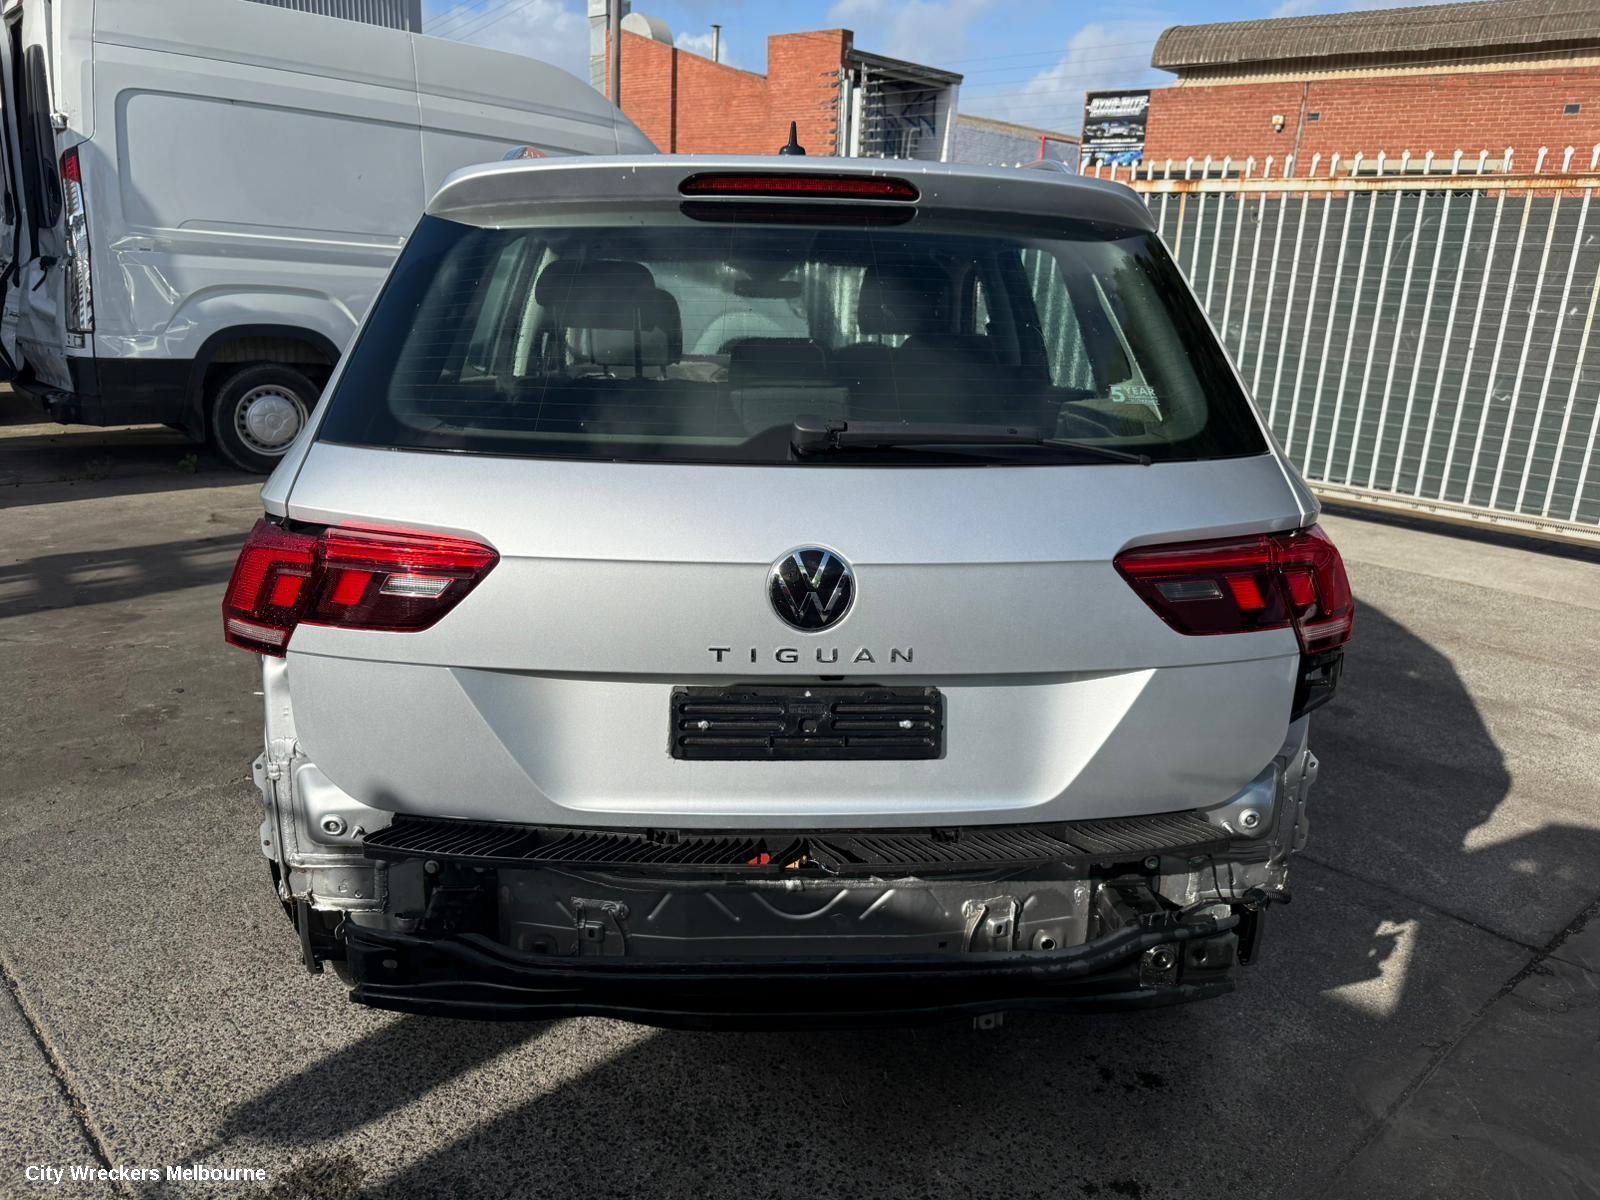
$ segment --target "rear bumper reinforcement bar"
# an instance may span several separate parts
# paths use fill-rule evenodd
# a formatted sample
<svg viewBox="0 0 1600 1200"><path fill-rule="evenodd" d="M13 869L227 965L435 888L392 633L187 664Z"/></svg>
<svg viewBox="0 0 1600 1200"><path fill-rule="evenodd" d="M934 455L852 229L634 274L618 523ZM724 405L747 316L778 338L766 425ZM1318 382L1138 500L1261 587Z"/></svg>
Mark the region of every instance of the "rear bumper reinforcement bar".
<svg viewBox="0 0 1600 1200"><path fill-rule="evenodd" d="M422 860L486 867L540 867L780 877L798 871L822 874L915 874L1032 866L1049 863L1089 866L1100 863L1137 861L1151 855L1212 853L1229 845L1229 836L1197 811L1034 825L808 832L714 831L629 831L569 828L398 815L390 826L365 837L366 856L387 861Z"/></svg>
<svg viewBox="0 0 1600 1200"><path fill-rule="evenodd" d="M345 934L355 1002L402 1012L499 1020L599 1015L677 1028L795 1028L905 1024L1016 1009L1097 1010L1163 1006L1230 992L1237 916L1164 914L1076 947L1044 953L980 953L957 956L717 961L565 960L522 954L479 934L427 937L346 923ZM1146 950L1169 946L1174 964L1155 980L1147 973Z"/></svg>

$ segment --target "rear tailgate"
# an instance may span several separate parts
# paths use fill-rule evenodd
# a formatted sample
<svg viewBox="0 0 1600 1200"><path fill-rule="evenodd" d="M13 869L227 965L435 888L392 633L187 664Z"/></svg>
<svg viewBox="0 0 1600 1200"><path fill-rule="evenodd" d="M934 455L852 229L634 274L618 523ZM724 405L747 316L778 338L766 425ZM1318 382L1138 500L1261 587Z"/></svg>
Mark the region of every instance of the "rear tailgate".
<svg viewBox="0 0 1600 1200"><path fill-rule="evenodd" d="M461 817L572 824L713 826L899 825L1063 820L1167 811L1219 803L1247 784L1273 757L1286 733L1300 651L1292 629L1196 638L1169 629L1111 566L1127 546L1298 528L1307 518L1273 456L1190 463L919 470L667 465L541 460L364 449L322 442L312 446L288 499L287 516L314 525L383 524L469 535L493 545L502 559L487 578L434 628L406 634L299 625L288 648L289 678L301 748L338 787L382 809ZM669 754L669 717L674 686L818 680L938 687L946 701L943 757L913 761L684 761ZM781 622L767 599L767 576L775 560L797 545L831 546L854 565L858 595L847 617L822 633L801 633Z"/></svg>

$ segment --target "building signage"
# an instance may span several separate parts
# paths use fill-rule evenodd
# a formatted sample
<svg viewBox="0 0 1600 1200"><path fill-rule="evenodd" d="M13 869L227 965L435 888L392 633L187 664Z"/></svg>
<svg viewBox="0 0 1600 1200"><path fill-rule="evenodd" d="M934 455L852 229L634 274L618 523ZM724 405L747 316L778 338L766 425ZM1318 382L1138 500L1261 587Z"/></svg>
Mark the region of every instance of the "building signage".
<svg viewBox="0 0 1600 1200"><path fill-rule="evenodd" d="M1150 90L1126 90L1107 92L1091 92L1086 95L1079 170L1098 166L1133 165L1143 161Z"/></svg>

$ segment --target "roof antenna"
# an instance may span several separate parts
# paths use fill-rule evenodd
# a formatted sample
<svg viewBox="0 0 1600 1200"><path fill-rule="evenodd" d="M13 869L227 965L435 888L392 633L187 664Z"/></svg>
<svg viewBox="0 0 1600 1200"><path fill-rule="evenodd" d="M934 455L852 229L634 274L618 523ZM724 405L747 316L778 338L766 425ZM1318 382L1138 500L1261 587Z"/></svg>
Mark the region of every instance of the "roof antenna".
<svg viewBox="0 0 1600 1200"><path fill-rule="evenodd" d="M797 121L791 121L790 133L788 143L777 152L781 156L806 156L806 150L798 143L797 126Z"/></svg>

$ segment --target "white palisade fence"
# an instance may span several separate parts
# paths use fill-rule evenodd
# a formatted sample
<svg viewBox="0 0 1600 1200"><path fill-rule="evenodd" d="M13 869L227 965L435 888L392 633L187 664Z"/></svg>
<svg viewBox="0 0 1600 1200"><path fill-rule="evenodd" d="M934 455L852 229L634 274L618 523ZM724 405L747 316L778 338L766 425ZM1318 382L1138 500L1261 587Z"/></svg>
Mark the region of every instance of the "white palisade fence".
<svg viewBox="0 0 1600 1200"><path fill-rule="evenodd" d="M1512 149L1465 154L1313 156L1309 161L1197 158L1090 172L1139 191L1283 447L1320 492L1332 499L1428 512L1442 517L1521 528L1567 539L1600 542L1600 343L1593 333L1600 292L1600 211L1592 211L1600 146L1537 152L1526 162Z"/></svg>

